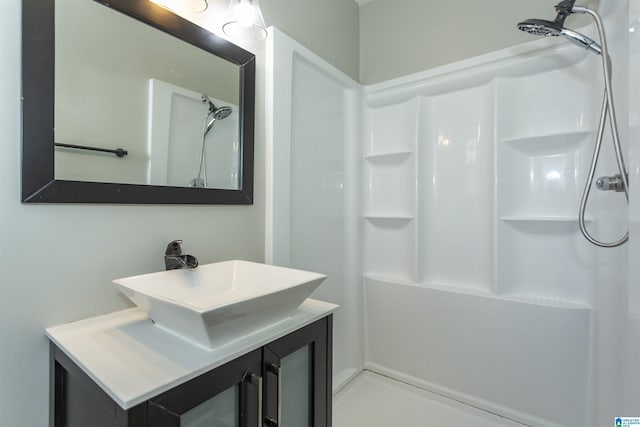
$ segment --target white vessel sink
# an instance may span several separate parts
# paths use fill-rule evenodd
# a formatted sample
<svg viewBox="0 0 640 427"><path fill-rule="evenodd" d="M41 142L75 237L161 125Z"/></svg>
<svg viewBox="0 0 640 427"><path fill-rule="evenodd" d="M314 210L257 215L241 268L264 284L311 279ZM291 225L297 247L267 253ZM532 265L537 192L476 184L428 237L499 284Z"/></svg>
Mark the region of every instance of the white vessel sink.
<svg viewBox="0 0 640 427"><path fill-rule="evenodd" d="M172 270L118 279L113 281L120 291L146 312L156 325L206 348L213 348L246 334L286 319L295 311L327 276L321 274L245 261L228 261L198 266L195 270Z"/></svg>

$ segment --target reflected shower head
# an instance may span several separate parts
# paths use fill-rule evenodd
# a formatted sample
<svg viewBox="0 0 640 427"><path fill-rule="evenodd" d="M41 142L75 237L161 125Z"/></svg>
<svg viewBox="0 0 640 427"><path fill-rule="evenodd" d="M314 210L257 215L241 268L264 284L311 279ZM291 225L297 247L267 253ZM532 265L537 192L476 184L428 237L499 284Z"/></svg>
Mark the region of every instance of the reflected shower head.
<svg viewBox="0 0 640 427"><path fill-rule="evenodd" d="M232 108L228 106L217 107L210 99L207 95L202 95L202 102L208 105L209 113L213 118L217 120L219 119L223 119L229 116L232 112Z"/></svg>
<svg viewBox="0 0 640 427"><path fill-rule="evenodd" d="M213 118L217 120L224 119L228 117L232 112L232 108L229 106L221 106L223 107L218 107L213 110Z"/></svg>
<svg viewBox="0 0 640 427"><path fill-rule="evenodd" d="M232 112L232 108L228 106L223 106L218 108L214 106L214 109L208 113L206 119L205 118L206 124L206 128L204 133L205 137L209 132L217 120L221 120L227 118ZM209 120L210 116L212 118Z"/></svg>
<svg viewBox="0 0 640 427"><path fill-rule="evenodd" d="M228 106L217 107L210 99L207 95L202 95L202 102L209 105L208 106L209 111L205 119L206 126L204 134L206 136L213 126L216 120L221 120L226 118L233 112L232 107ZM208 119L211 118L211 120Z"/></svg>
<svg viewBox="0 0 640 427"><path fill-rule="evenodd" d="M538 19L528 19L517 24L518 29L533 35L542 36L549 36L554 37L563 36L576 45L591 51L597 54L601 54L601 46L590 38L582 34L564 27L564 23L568 15L576 12L580 12L584 13L584 8L580 7L574 7L575 0L566 0L556 5L556 10L558 14L555 20L551 21Z"/></svg>

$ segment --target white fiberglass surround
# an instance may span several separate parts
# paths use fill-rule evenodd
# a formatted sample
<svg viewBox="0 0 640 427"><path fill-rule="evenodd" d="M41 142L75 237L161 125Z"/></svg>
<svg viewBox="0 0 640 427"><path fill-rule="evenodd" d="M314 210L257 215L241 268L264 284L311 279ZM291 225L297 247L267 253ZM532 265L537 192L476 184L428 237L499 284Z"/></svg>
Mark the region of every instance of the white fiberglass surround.
<svg viewBox="0 0 640 427"><path fill-rule="evenodd" d="M589 418L592 330L592 296L596 278L597 250L585 242L579 234L577 218L579 199L589 159L598 88L593 79L596 61L568 44L555 44L539 41L527 46L504 51L405 78L365 88L364 264L367 330L365 367L532 425L582 425ZM386 185L377 185L382 174Z"/></svg>
<svg viewBox="0 0 640 427"><path fill-rule="evenodd" d="M325 290L341 306L342 320L337 317L337 386L343 381L345 365L352 369L358 358L357 316L364 314L364 367L530 425L599 427L610 423L614 416L640 414L639 400L632 397L637 386L623 384L626 373L639 377L638 362L633 360L638 321L626 320L626 298L640 293L626 287L627 247L607 251L590 246L578 232L577 211L592 150L603 87L599 59L562 40L542 40L363 88L360 123L355 112L340 109L332 97L344 96L344 87L321 86L307 79L307 90L296 82L320 73L328 80L344 81L342 74L279 32L271 40L277 72L272 73L271 129L272 205L268 210L267 251L276 263L333 274L320 265L333 258L336 264L352 271L339 270L332 288ZM600 2L608 15L607 27L622 28L609 36L614 58L614 81L622 135L626 134L627 53L625 49L627 3ZM594 192L588 210L588 225L599 238L614 240L625 232L629 212L620 194ZM610 140L606 140L596 176L615 174ZM338 199L324 198L330 188L345 190ZM356 128L345 131L344 125L358 126L363 137L358 141ZM344 156L327 161L327 149ZM638 158L632 156L629 170L638 170ZM344 171L344 187L332 179ZM629 298L629 313L633 313L638 299ZM639 115L632 102L631 117ZM361 176L360 191L353 191ZM364 308L358 297L364 291Z"/></svg>
<svg viewBox="0 0 640 427"><path fill-rule="evenodd" d="M267 126L266 169L266 262L301 269L311 266L328 276L312 297L337 304L341 307L334 316L334 333L333 384L335 390L361 371L363 363L363 297L359 249L359 219L360 169L357 165L359 157L361 90L360 85L275 28L270 28L267 43L267 91L266 120Z"/></svg>

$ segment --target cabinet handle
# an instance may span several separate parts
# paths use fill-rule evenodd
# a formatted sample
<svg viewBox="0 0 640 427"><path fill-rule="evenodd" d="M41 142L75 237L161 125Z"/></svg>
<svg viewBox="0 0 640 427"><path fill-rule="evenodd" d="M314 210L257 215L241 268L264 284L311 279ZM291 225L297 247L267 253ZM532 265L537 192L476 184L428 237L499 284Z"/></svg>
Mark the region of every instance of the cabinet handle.
<svg viewBox="0 0 640 427"><path fill-rule="evenodd" d="M257 387L258 391L258 408L257 427L262 427L263 399L263 379L261 376L251 373L250 376L250 382Z"/></svg>
<svg viewBox="0 0 640 427"><path fill-rule="evenodd" d="M280 426L282 422L282 382L281 367L274 364L269 364L268 368L270 372L276 375L277 379L277 421L272 420L268 420L271 425L275 425Z"/></svg>

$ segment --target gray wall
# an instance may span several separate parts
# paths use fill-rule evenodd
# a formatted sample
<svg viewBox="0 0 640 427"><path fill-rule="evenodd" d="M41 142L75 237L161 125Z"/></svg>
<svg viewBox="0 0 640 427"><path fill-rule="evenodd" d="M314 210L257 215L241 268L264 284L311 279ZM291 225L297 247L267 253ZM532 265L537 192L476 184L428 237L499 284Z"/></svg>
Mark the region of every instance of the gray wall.
<svg viewBox="0 0 640 427"><path fill-rule="evenodd" d="M259 3L267 26L275 26L357 81L359 74L359 9L357 3L351 0L260 0ZM188 2L179 0L161 0L171 3L177 13L217 33L221 33L229 0L209 0L207 14L192 13ZM242 46L252 51L259 46L254 43L247 43Z"/></svg>
<svg viewBox="0 0 640 427"><path fill-rule="evenodd" d="M21 14L20 0L0 0L0 139L0 253L2 277L0 281L0 426L41 427L48 426L48 344L43 328L129 307L129 302L117 293L110 281L115 278L164 269L162 256L166 245L172 239L180 238L185 240L185 250L199 257L202 263L235 258L260 261L264 259L264 156L262 131L256 142L256 173L255 204L251 206L159 206L21 205L20 200L20 85L20 62Z"/></svg>
<svg viewBox="0 0 640 427"><path fill-rule="evenodd" d="M554 6L559 0L464 0L452 1L430 0L375 0L360 6L360 80L364 85L379 82L450 63L533 40L535 38L515 29L516 23L528 18L535 18L551 20L555 17ZM566 24L574 28L587 22L577 17L570 17ZM597 4L597 0L587 0L579 3L592 7Z"/></svg>
<svg viewBox="0 0 640 427"><path fill-rule="evenodd" d="M267 26L275 26L357 81L359 74L358 33L359 10L354 0L259 0Z"/></svg>

